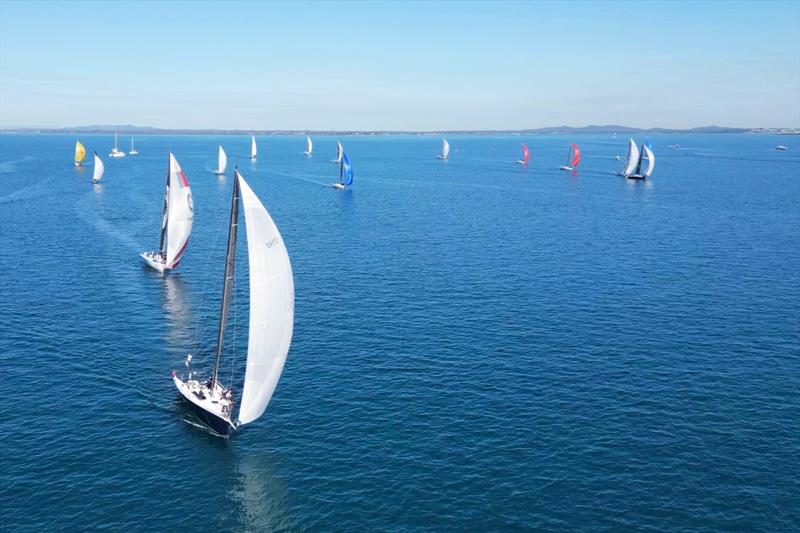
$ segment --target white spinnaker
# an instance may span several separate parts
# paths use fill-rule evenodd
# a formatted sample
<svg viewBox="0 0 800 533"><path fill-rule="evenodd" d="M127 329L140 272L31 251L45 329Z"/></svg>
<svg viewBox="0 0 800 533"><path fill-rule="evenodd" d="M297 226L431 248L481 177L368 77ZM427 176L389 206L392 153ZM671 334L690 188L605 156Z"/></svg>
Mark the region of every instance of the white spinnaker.
<svg viewBox="0 0 800 533"><path fill-rule="evenodd" d="M256 158L257 154L257 147L255 137L251 135L251 158Z"/></svg>
<svg viewBox="0 0 800 533"><path fill-rule="evenodd" d="M648 162L647 168L643 173L643 177L649 177L652 173L654 169L655 163L655 158L653 153L648 146L645 145L643 148L645 156Z"/></svg>
<svg viewBox="0 0 800 533"><path fill-rule="evenodd" d="M225 152L221 145L219 146L218 161L218 173L222 175L225 171L227 166L227 157Z"/></svg>
<svg viewBox="0 0 800 533"><path fill-rule="evenodd" d="M166 268L175 268L183 255L191 233L193 222L193 204L190 186L180 166L172 153L169 154L169 174L167 233L167 247Z"/></svg>
<svg viewBox="0 0 800 533"><path fill-rule="evenodd" d="M337 157L335 161L336 163L340 163L342 161L343 147L341 143L337 141Z"/></svg>
<svg viewBox="0 0 800 533"><path fill-rule="evenodd" d="M241 424L252 422L261 416L269 403L283 369L292 338L294 313L294 290L291 264L282 237L266 209L241 175L237 173L243 211L246 224L250 288L249 306L250 310L248 348L245 378L238 419Z"/></svg>
<svg viewBox="0 0 800 533"><path fill-rule="evenodd" d="M94 165L93 176L92 181L98 182L103 177L104 171L104 165L102 161L96 153L94 155Z"/></svg>
<svg viewBox="0 0 800 533"><path fill-rule="evenodd" d="M632 175L638 163L640 153L638 148L636 144L632 138L629 141L628 155L625 168L622 174L626 177Z"/></svg>
<svg viewBox="0 0 800 533"><path fill-rule="evenodd" d="M450 146L447 140L443 138L443 142L442 151L441 157L445 159L449 157Z"/></svg>
<svg viewBox="0 0 800 533"><path fill-rule="evenodd" d="M313 144L311 139L310 136L307 136L307 147L306 154L311 155L312 153L313 148Z"/></svg>

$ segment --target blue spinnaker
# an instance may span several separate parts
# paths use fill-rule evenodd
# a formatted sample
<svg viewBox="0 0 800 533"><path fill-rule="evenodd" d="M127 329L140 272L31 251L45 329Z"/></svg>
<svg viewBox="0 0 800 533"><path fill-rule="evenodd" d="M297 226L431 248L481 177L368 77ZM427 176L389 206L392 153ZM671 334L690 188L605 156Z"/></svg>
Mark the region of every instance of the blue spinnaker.
<svg viewBox="0 0 800 533"><path fill-rule="evenodd" d="M353 182L353 176L354 176L352 167L348 157L346 153L343 153L342 160L342 183L346 186L350 186Z"/></svg>

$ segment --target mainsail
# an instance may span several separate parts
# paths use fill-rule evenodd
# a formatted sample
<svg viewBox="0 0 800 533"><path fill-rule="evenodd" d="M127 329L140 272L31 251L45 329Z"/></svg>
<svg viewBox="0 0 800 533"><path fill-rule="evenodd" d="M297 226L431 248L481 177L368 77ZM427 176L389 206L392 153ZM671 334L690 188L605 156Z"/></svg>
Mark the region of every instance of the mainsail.
<svg viewBox="0 0 800 533"><path fill-rule="evenodd" d="M310 136L307 136L307 148L305 154L310 156L311 155L312 155L313 148L313 144L311 139Z"/></svg>
<svg viewBox="0 0 800 533"><path fill-rule="evenodd" d="M169 153L169 170L167 190L166 229L166 260L165 267L171 269L176 268L187 246L193 225L193 201L189 183L179 164L172 153Z"/></svg>
<svg viewBox="0 0 800 533"><path fill-rule="evenodd" d="M638 163L640 153L638 148L636 144L632 138L629 141L628 153L627 154L625 166L622 172L622 175L627 176L625 177L632 175Z"/></svg>
<svg viewBox="0 0 800 533"><path fill-rule="evenodd" d="M85 147L83 145L80 141L76 141L75 150L75 165L80 166L85 157L86 153Z"/></svg>
<svg viewBox="0 0 800 533"><path fill-rule="evenodd" d="M104 172L104 164L95 151L94 154L94 167L92 181L96 183L102 179Z"/></svg>
<svg viewBox="0 0 800 533"><path fill-rule="evenodd" d="M227 157L225 151L220 144L218 154L218 167L217 174L224 174L227 166Z"/></svg>
<svg viewBox="0 0 800 533"><path fill-rule="evenodd" d="M450 150L450 146L447 140L443 138L442 152L440 156L441 159L447 159L449 155Z"/></svg>
<svg viewBox="0 0 800 533"><path fill-rule="evenodd" d="M257 148L256 141L254 135L251 135L251 151L250 158L252 159L256 159L257 153Z"/></svg>
<svg viewBox="0 0 800 533"><path fill-rule="evenodd" d="M241 175L237 171L235 178L238 182L246 226L250 289L249 308L250 312L247 360L243 390L238 417L238 424L246 424L259 418L267 407L282 372L292 337L294 313L294 289L291 265L282 237L266 209Z"/></svg>

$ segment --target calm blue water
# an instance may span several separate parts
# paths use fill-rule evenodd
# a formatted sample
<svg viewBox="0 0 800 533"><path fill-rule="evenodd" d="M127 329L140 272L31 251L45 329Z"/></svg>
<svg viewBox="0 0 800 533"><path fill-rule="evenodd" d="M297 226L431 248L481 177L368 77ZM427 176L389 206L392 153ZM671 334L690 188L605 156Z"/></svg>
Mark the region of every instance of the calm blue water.
<svg viewBox="0 0 800 533"><path fill-rule="evenodd" d="M547 529L551 530L740 531L797 529L800 516L800 138L753 135L654 136L657 170L646 184L614 176L626 137L452 137L451 161L437 161L438 136L342 137L356 173L353 190L335 192L335 137L316 137L314 158L305 159L303 137L261 137L258 162L246 160L247 137L138 137L139 156L108 160L113 136L82 136L88 150L104 155L107 179L97 187L71 165L75 136L3 135L0 139L0 273L0 360L6 393L0 424L0 514L6 531L99 528L132 531L201 529L387 531ZM275 218L291 255L296 287L295 335L282 379L264 417L226 441L189 424L169 375L192 350L197 368L210 368L217 321L231 180L211 174L220 142ZM192 185L196 210L193 238L180 270L164 278L142 268L137 254L157 247L168 148L174 151ZM228 371L244 363L246 308L239 306L229 344ZM574 139L585 156L578 175L558 171ZM532 147L528 169L515 164L522 140Z"/></svg>

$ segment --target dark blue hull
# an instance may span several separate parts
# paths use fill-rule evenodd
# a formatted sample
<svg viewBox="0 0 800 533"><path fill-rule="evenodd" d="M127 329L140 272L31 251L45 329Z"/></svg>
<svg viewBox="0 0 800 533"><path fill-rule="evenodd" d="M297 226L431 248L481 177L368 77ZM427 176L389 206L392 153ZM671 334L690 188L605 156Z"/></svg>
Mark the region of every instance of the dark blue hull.
<svg viewBox="0 0 800 533"><path fill-rule="evenodd" d="M189 406L192 412L196 415L198 419L211 429L217 434L225 436L229 435L234 431L234 427L226 420L214 414L207 411L201 407L184 398L184 402Z"/></svg>

